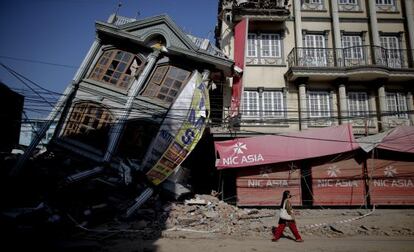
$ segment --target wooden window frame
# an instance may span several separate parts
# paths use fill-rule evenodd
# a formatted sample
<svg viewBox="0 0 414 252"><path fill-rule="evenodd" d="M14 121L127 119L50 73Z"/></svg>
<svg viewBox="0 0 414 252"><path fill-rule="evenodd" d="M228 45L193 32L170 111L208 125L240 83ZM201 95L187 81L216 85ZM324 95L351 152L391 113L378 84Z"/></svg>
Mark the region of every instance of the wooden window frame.
<svg viewBox="0 0 414 252"><path fill-rule="evenodd" d="M151 97L168 103L172 103L177 97L185 85L191 75L191 72L187 70L174 65L158 65L154 71L146 87L142 93L143 96ZM171 74L175 71L177 71L176 74Z"/></svg>
<svg viewBox="0 0 414 252"><path fill-rule="evenodd" d="M118 49L111 49L103 52L96 63L92 71L89 76L89 78L104 83L108 85L117 87L123 89L127 89L132 82L134 75L138 74L145 63L142 57L126 51ZM136 63L135 72L130 71L133 65L134 59Z"/></svg>

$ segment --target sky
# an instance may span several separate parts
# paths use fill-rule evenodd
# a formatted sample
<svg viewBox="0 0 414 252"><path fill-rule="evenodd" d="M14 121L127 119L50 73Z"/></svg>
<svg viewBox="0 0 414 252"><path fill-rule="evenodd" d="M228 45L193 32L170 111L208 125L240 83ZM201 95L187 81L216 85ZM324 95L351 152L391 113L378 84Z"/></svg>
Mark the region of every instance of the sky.
<svg viewBox="0 0 414 252"><path fill-rule="evenodd" d="M19 74L45 88L61 94L70 82L94 40L95 36L95 21L106 21L110 15L116 11L119 1L122 5L118 11L118 15L140 19L161 14L167 14L187 33L214 41L214 29L216 22L218 0L83 0L0 0L0 62ZM29 96L36 95L0 65L0 80L12 89Z"/></svg>

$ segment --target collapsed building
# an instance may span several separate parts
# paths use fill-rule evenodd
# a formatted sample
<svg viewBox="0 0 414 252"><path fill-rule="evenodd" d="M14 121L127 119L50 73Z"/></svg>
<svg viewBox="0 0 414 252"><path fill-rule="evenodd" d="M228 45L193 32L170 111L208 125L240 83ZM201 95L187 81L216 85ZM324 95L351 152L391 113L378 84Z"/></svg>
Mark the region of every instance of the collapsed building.
<svg viewBox="0 0 414 252"><path fill-rule="evenodd" d="M96 22L96 38L83 61L72 82L65 90L49 116L49 123L60 117L48 149L67 153L71 156L83 159L87 165L66 177L65 181L70 184L110 170L119 175L127 186L138 177L143 178L141 182L150 186L140 192L141 197L128 211L128 216L153 194L152 187L160 184L176 170L194 148L202 136L205 128L215 120L221 120L220 111L215 110L216 103L210 107L210 96L219 97L221 90L220 86L233 74L233 61L229 59L207 39L203 39L184 33L166 14L139 20L113 15L105 22ZM46 124L11 171L12 176L20 174L40 139L50 125ZM165 183L174 193L182 188ZM138 171L142 176L134 175Z"/></svg>

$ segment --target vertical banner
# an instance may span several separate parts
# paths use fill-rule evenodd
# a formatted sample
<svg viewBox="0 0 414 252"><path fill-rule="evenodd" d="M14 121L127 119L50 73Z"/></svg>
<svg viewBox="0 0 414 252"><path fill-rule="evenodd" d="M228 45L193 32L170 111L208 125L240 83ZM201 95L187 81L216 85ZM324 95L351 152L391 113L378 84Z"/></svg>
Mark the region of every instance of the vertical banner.
<svg viewBox="0 0 414 252"><path fill-rule="evenodd" d="M245 65L245 55L246 45L248 30L248 24L249 20L245 18L236 25L234 31L234 61L236 66L243 70ZM235 76L233 79L232 92L230 113L231 117L237 116L239 113L240 105L243 89L242 76Z"/></svg>
<svg viewBox="0 0 414 252"><path fill-rule="evenodd" d="M178 97L176 102L171 109L171 113L169 113L150 149L149 158L145 158L146 166L152 167L146 174L148 179L155 185L157 185L164 181L185 159L194 148L200 139L204 131L206 122L209 116L210 107L207 86L202 80L201 74L196 71L183 91L183 95ZM192 93L192 97L188 97L188 93ZM183 108L187 104L189 105L187 109ZM180 109L174 113L178 106Z"/></svg>

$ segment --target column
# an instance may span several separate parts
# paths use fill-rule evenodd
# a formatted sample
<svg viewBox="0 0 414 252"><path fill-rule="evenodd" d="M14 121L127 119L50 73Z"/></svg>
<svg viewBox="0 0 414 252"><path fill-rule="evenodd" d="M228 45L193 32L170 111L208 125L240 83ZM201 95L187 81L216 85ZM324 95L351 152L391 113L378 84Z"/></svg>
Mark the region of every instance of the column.
<svg viewBox="0 0 414 252"><path fill-rule="evenodd" d="M302 32L301 13L301 0L294 0L294 6L295 24L295 31L296 43L296 47L300 47L299 48L303 47Z"/></svg>
<svg viewBox="0 0 414 252"><path fill-rule="evenodd" d="M372 50L372 58L373 62L377 63L381 63L382 52L381 51L379 47L381 45L379 36L378 27L377 17L375 0L369 0L369 5L370 27L372 39Z"/></svg>
<svg viewBox="0 0 414 252"><path fill-rule="evenodd" d="M306 92L306 87L308 80L307 78L300 78L296 80L298 85L299 91L299 116L300 130L302 130L307 129L308 121L307 99Z"/></svg>
<svg viewBox="0 0 414 252"><path fill-rule="evenodd" d="M411 58L412 62L411 63L411 67L414 67L414 16L413 1L411 0L405 0L405 10L407 23L408 29L409 38L411 53Z"/></svg>
<svg viewBox="0 0 414 252"><path fill-rule="evenodd" d="M414 125L414 111L413 96L412 92L408 92L407 95L407 108L409 112L408 113L410 121L410 125Z"/></svg>
<svg viewBox="0 0 414 252"><path fill-rule="evenodd" d="M339 112L340 124L343 124L348 122L348 111L347 100L346 87L347 79L341 79L343 78L339 79L338 80L338 92L339 96L338 98L339 108Z"/></svg>
<svg viewBox="0 0 414 252"><path fill-rule="evenodd" d="M147 62L145 67L138 79L135 79L129 91L128 92L127 101L120 117L111 129L110 139L103 161L105 163L110 161L115 150L117 146L124 127L127 120L130 114L134 100L147 78L149 74L152 70L160 53L160 50L154 50L147 58Z"/></svg>
<svg viewBox="0 0 414 252"><path fill-rule="evenodd" d="M342 52L341 48L342 48L341 38L339 20L338 4L337 0L332 0L331 2L331 6L333 25L333 30L335 47L336 57L336 62L337 66L342 66Z"/></svg>
<svg viewBox="0 0 414 252"><path fill-rule="evenodd" d="M384 130L388 129L388 124L387 117L385 114L387 111L386 100L386 96L385 89L384 85L380 85L378 89L379 112L378 110L380 121L380 129Z"/></svg>
<svg viewBox="0 0 414 252"><path fill-rule="evenodd" d="M370 22L371 34L373 41L373 45L376 46L380 46L380 41L378 29L377 15L376 8L376 4L375 0L369 0L369 8L370 14L369 12L370 18Z"/></svg>

